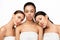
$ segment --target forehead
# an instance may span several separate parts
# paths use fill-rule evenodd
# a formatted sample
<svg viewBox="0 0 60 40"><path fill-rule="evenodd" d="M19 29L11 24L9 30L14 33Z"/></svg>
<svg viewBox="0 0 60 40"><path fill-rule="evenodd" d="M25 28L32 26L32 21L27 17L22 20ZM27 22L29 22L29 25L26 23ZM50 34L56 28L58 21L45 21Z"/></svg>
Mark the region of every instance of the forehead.
<svg viewBox="0 0 60 40"><path fill-rule="evenodd" d="M24 16L24 14L20 13L15 14L18 16Z"/></svg>
<svg viewBox="0 0 60 40"><path fill-rule="evenodd" d="M36 18L43 18L45 16L41 15L37 15L39 16L36 16Z"/></svg>
<svg viewBox="0 0 60 40"><path fill-rule="evenodd" d="M31 5L28 5L24 8L27 9L33 9L35 8Z"/></svg>

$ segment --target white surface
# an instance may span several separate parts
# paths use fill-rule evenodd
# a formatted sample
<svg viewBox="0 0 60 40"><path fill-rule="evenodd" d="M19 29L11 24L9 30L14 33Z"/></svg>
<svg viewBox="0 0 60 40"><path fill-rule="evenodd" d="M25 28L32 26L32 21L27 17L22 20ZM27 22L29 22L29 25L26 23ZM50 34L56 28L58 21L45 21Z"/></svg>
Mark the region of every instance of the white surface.
<svg viewBox="0 0 60 40"><path fill-rule="evenodd" d="M20 40L38 40L38 34L35 32L21 32L20 36Z"/></svg>
<svg viewBox="0 0 60 40"><path fill-rule="evenodd" d="M37 10L38 12L40 10L46 12L51 20L56 24L60 24L60 0L0 0L0 27L7 23L11 18L13 13L14 13L15 10L22 10L23 12L23 7L26 2L31 2L35 3Z"/></svg>
<svg viewBox="0 0 60 40"><path fill-rule="evenodd" d="M9 37L5 37L4 40L15 40L15 37L11 36L7 36Z"/></svg>
<svg viewBox="0 0 60 40"><path fill-rule="evenodd" d="M51 32L49 33L45 33L43 39L44 40L59 40L59 35L57 33Z"/></svg>

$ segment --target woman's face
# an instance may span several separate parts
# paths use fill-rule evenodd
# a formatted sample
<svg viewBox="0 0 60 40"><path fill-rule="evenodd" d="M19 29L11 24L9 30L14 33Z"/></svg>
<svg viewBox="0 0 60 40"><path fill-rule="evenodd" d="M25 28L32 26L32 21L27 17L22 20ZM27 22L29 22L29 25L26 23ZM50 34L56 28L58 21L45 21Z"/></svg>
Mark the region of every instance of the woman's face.
<svg viewBox="0 0 60 40"><path fill-rule="evenodd" d="M16 13L18 14L14 14L14 24L17 25L21 24L22 20L23 22L24 16L22 13Z"/></svg>
<svg viewBox="0 0 60 40"><path fill-rule="evenodd" d="M47 17L42 15L38 15L37 17L36 15L36 22L43 28L45 28L47 24Z"/></svg>
<svg viewBox="0 0 60 40"><path fill-rule="evenodd" d="M35 10L33 6L32 5L28 5L27 7L26 5L24 12L27 20L32 20L34 16L35 12Z"/></svg>

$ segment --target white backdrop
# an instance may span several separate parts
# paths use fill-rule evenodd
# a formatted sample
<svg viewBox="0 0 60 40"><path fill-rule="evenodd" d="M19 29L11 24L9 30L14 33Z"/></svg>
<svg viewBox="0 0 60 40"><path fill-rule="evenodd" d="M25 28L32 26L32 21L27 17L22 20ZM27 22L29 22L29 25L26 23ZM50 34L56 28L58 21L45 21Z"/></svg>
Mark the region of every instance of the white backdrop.
<svg viewBox="0 0 60 40"><path fill-rule="evenodd" d="M23 12L23 7L26 2L32 2L36 5L37 11L42 11L46 12L50 19L56 24L60 24L60 14L59 16L60 12L60 3L59 5L60 1L58 0L0 0L0 27L4 25L8 22L9 22L11 18L14 11L17 10L22 10Z"/></svg>

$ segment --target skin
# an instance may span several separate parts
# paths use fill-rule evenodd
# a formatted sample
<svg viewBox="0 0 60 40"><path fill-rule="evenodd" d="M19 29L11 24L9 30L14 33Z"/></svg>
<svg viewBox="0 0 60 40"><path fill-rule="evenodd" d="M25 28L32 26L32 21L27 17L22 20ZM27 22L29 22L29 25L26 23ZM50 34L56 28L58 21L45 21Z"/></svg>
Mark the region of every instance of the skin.
<svg viewBox="0 0 60 40"><path fill-rule="evenodd" d="M23 22L24 16L24 15L20 13L17 14L12 16L14 17L13 21L14 19L14 23L17 27L20 23L21 25L22 20Z"/></svg>
<svg viewBox="0 0 60 40"><path fill-rule="evenodd" d="M13 28L15 24L17 26L20 24L21 24L22 20L23 18L24 20L24 15L20 13L16 13L18 14L13 14L12 19L5 25L1 27L0 32L0 40L3 40L5 38L3 37L10 36L15 36L15 29ZM20 23L19 23L19 22L20 22Z"/></svg>
<svg viewBox="0 0 60 40"><path fill-rule="evenodd" d="M16 29L16 40L21 40L19 39L20 37L21 32L36 32L38 35L38 40L42 40L42 37L43 31L41 27L32 21L33 17L34 17L35 11L34 7L31 5L27 6L26 6L24 11L26 18L25 24L24 22L23 24L18 26Z"/></svg>
<svg viewBox="0 0 60 40"><path fill-rule="evenodd" d="M43 16L43 15L38 15L38 16L36 16L36 21L42 28L46 28L44 31L44 33L48 33L48 32L54 32L54 33L57 33L58 35L60 35L60 25L55 25L55 24L53 24L48 20L48 16L47 15ZM47 28L46 27L47 27Z"/></svg>

